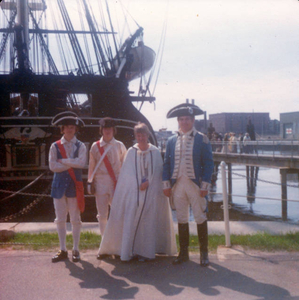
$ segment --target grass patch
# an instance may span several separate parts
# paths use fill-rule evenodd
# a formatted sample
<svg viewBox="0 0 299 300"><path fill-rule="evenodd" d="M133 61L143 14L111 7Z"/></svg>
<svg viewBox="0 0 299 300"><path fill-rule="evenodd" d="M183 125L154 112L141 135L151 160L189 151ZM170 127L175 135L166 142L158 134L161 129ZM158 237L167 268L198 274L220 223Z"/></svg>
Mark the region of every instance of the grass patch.
<svg viewBox="0 0 299 300"><path fill-rule="evenodd" d="M267 233L259 233L251 235L231 235L231 244L243 246L246 249L250 249L269 252L280 251L299 252L299 232L295 233L290 233L282 235L271 235ZM41 233L37 234L23 233L16 233L13 239L5 243L0 243L0 248L5 248L35 250L50 250L59 248L59 242L57 233ZM80 246L80 250L94 249L98 249L101 239L101 235L91 232L87 232L85 231L81 233ZM209 235L209 251L214 252L216 251L218 246L225 245L225 235ZM198 240L197 236L190 235L190 251L198 252ZM67 236L67 247L71 249L73 243L72 236L71 234ZM178 235L177 238L177 244L179 248Z"/></svg>
<svg viewBox="0 0 299 300"><path fill-rule="evenodd" d="M299 232L295 233L290 233L282 235L273 235L266 233L259 233L252 235L231 235L231 243L235 245L240 245L251 249L270 252L277 251L288 251L290 252L295 251L299 251Z"/></svg>
<svg viewBox="0 0 299 300"><path fill-rule="evenodd" d="M249 249L263 251L267 252L282 251L294 252L299 251L299 232L294 233L290 233L281 235L273 235L266 233L258 233L251 235L231 235L231 242L232 246L237 245L243 246L245 249ZM209 251L213 252L216 251L218 246L225 245L225 235L209 235ZM198 240L197 236L190 236L190 251L198 252ZM177 243L179 246L178 240L177 236Z"/></svg>
<svg viewBox="0 0 299 300"><path fill-rule="evenodd" d="M0 243L0 248L5 248L9 247L17 250L19 249L42 250L46 250L55 249L59 248L59 241L57 233L48 233L46 232L44 233L33 234L29 233L18 233L8 242L4 243ZM101 240L101 236L95 233L91 232L82 232L80 238L80 250L93 249L97 249L99 246ZM71 234L68 234L66 238L66 243L68 248L71 249L73 244L73 239Z"/></svg>

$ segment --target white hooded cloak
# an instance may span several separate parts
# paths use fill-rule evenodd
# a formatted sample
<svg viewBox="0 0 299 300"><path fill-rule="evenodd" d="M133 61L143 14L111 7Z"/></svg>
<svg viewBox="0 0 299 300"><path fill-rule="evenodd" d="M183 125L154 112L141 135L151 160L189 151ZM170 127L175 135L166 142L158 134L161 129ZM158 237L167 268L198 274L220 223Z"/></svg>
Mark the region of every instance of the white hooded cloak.
<svg viewBox="0 0 299 300"><path fill-rule="evenodd" d="M158 148L150 144L146 151L141 151L136 144L128 150L126 157L119 176L111 207L110 215L99 250L99 254L110 254L119 255L123 261L130 260L133 256L138 255L150 259L154 259L156 253L162 254L173 255L177 252L172 216L168 199L164 196L162 188L162 173L163 163L161 155ZM143 191L140 190L144 165L148 168L148 177L149 185L147 189Z"/></svg>

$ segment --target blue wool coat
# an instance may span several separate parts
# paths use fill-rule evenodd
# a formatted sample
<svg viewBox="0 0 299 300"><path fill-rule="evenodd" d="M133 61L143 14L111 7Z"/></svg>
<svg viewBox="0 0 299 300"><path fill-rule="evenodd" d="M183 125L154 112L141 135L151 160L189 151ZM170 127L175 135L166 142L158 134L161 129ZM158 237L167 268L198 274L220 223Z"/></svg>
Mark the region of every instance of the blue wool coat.
<svg viewBox="0 0 299 300"><path fill-rule="evenodd" d="M51 191L51 197L58 199L62 198L65 193L66 198L67 197L74 198L76 197L76 189L75 184L70 175L69 174L68 170L61 172L55 172L54 174ZM82 169L79 169L73 168L76 178L77 181L82 181ZM78 141L76 143L77 150L74 153L74 158L78 158L79 149L80 145L81 147L82 142ZM59 150L57 143L55 143L55 144L57 151L57 156L58 160L63 158Z"/></svg>
<svg viewBox="0 0 299 300"><path fill-rule="evenodd" d="M201 182L206 182L210 184L214 166L213 162L212 149L207 137L203 135L196 132L194 137L193 154L193 162L195 177L195 179L190 179L200 187ZM163 174L163 181L170 181L172 187L175 183L177 179L172 179L172 177L175 165L175 148L176 144L179 134L173 136L168 139L165 156L164 155ZM190 134L193 135L194 131Z"/></svg>

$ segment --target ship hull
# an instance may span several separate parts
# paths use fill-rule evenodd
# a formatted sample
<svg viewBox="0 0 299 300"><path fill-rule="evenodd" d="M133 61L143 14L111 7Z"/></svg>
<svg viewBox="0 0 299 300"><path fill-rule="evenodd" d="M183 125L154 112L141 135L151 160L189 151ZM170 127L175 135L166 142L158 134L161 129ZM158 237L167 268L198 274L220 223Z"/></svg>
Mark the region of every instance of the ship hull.
<svg viewBox="0 0 299 300"><path fill-rule="evenodd" d="M48 162L49 149L52 143L61 138L60 128L51 125L52 118L55 114L69 109L67 105L67 97L71 94L87 95L88 101L86 106L72 108L84 121L85 127L81 128L77 135L78 139L85 143L88 150L94 141L99 140L99 119L109 116L116 120L117 132L115 138L122 141L128 149L134 144L134 127L139 121L147 124L151 132L150 142L156 144L154 132L148 120L136 109L131 100L127 81L119 79L90 75L76 76L70 75L66 76L60 75L39 75L29 74L13 74L0 76L0 98L1 104L0 129L0 201L10 195L6 191L16 192L37 179L42 173L43 175L34 186L32 196L25 194L30 192L32 188L1 202L1 213L0 218L4 221L11 221L15 218L28 221L35 221L46 217L47 221L53 220L53 209L52 198L38 195L50 194L46 184L51 183L53 174L49 171ZM36 116L13 116L12 97L16 94L24 94L35 95L37 101ZM82 215L83 219L93 220L96 210L93 201L86 206L86 212ZM83 170L83 177L85 184L87 179L88 164ZM42 197L34 207L27 209L30 204ZM49 213L49 217L44 215Z"/></svg>

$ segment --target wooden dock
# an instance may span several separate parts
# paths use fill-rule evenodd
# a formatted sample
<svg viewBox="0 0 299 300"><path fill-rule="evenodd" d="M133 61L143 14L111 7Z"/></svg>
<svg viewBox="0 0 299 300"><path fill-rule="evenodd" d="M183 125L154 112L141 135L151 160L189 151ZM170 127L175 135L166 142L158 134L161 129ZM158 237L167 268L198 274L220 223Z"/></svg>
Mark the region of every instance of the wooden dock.
<svg viewBox="0 0 299 300"><path fill-rule="evenodd" d="M232 164L246 165L247 175L248 178L253 176L255 172L256 167L263 167L274 168L279 169L281 181L281 188L282 210L282 219L287 221L287 174L292 174L296 173L299 174L299 156L288 155L266 154L253 153L249 154L241 153L229 153L213 152L213 158L216 165L220 164L223 160L227 165L228 183L228 190L229 194L232 194Z"/></svg>

